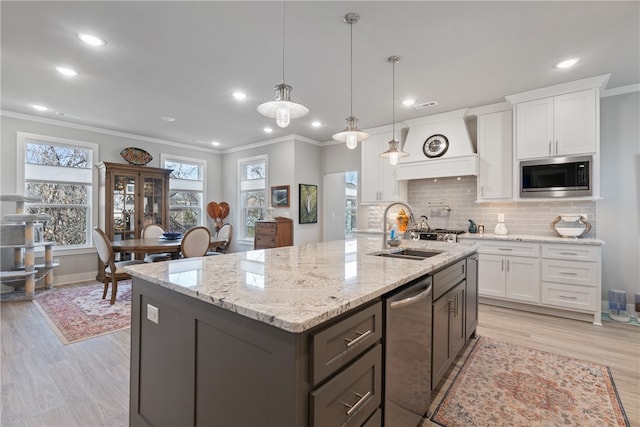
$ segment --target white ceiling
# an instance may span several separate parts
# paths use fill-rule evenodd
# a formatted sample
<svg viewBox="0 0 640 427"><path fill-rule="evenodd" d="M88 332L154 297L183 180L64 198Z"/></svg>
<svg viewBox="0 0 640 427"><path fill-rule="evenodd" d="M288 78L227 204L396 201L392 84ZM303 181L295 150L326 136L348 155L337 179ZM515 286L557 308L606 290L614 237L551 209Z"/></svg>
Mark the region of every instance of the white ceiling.
<svg viewBox="0 0 640 427"><path fill-rule="evenodd" d="M280 83L282 58L281 2L264 1L250 2L185 2L1 1L1 105L4 110L171 141L210 147L210 140L221 141L221 150L291 134L301 135L322 142L331 140L331 135L343 129L349 110L349 26L341 22L345 13L358 12L362 19L353 28L354 50L354 113L362 129L389 124L392 120L392 68L386 57L398 54L402 59L396 66L396 121L504 101L506 95L611 72L608 89L640 83L640 1L440 2L421 1L287 1L285 6L286 38L286 82L293 86L292 99L309 107L310 113L283 130L256 111L257 104L274 99L273 85ZM89 32L105 38L108 45L94 49L78 41L76 32ZM439 106L421 110L399 104L404 97L414 97L418 103L436 100ZM582 60L569 71L552 68L557 61L576 56ZM55 65L68 65L80 72L76 78L65 78L55 71ZM230 96L237 88L248 93L248 98L240 103ZM39 114L29 106L37 102L53 110ZM172 124L160 120L163 115L177 118ZM324 123L319 129L309 126L314 119ZM266 136L263 127L272 126L275 132Z"/></svg>

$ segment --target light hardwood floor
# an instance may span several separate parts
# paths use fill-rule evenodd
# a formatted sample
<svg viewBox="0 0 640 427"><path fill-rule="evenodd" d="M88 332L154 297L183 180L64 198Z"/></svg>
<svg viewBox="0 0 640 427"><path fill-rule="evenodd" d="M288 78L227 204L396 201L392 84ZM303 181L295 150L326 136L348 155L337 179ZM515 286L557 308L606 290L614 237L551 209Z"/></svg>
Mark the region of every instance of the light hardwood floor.
<svg viewBox="0 0 640 427"><path fill-rule="evenodd" d="M64 346L52 331L37 308L31 302L5 302L0 305L1 358L0 363L1 384L0 395L0 425L4 427L24 426L37 427L103 426L112 427L128 425L130 332L126 330ZM478 334L559 354L593 361L610 367L622 401L632 426L640 427L640 327L607 322L601 327L582 322L486 306L480 306ZM448 379L434 397L432 409L442 397L456 371L452 369ZM455 369L460 369L461 357Z"/></svg>

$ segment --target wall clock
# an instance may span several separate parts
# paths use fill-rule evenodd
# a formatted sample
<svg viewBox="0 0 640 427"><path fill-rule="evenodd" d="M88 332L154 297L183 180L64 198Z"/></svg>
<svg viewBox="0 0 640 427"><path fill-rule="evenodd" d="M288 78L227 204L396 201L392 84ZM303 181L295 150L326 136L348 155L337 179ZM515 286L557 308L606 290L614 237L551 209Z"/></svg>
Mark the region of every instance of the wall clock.
<svg viewBox="0 0 640 427"><path fill-rule="evenodd" d="M449 146L449 142L447 138L443 135L439 134L435 134L426 139L423 145L423 152L427 157L432 158L439 157L445 154Z"/></svg>

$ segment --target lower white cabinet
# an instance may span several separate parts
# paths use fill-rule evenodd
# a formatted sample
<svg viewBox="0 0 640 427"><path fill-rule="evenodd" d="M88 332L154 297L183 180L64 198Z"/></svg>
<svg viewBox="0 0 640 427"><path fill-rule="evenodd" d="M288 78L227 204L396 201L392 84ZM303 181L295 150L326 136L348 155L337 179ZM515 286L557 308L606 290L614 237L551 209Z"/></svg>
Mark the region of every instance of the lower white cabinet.
<svg viewBox="0 0 640 427"><path fill-rule="evenodd" d="M540 243L517 241L486 241L482 240L479 247L478 290L482 302L536 311L584 320L593 320L594 324L601 324L601 246L596 244L585 244L578 240L573 243Z"/></svg>

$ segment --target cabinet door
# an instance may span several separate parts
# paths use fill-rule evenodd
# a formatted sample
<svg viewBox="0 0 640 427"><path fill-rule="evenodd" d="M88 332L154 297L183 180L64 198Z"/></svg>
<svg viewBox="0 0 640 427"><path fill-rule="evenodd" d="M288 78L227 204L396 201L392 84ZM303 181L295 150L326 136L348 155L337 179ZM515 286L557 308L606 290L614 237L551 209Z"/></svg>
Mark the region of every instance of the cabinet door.
<svg viewBox="0 0 640 427"><path fill-rule="evenodd" d="M513 164L512 153L512 111L504 111L495 113L478 116L477 126L478 130L478 149L479 159L478 200L512 198L512 168Z"/></svg>
<svg viewBox="0 0 640 427"><path fill-rule="evenodd" d="M431 385L432 389L436 387L442 377L465 343L464 312L464 302L466 281L462 282L435 301L433 305L432 348L432 381Z"/></svg>
<svg viewBox="0 0 640 427"><path fill-rule="evenodd" d="M487 254L482 254L479 256L478 275L478 292L480 296L498 297L503 298L505 295L505 261L503 256Z"/></svg>
<svg viewBox="0 0 640 427"><path fill-rule="evenodd" d="M111 234L106 235L113 236L113 240L124 240L136 238L136 197L138 181L137 174L115 173L110 176L112 190L108 196L111 207L111 215L106 216L111 219L110 223L105 224L107 234L111 228Z"/></svg>
<svg viewBox="0 0 640 427"><path fill-rule="evenodd" d="M453 289L453 296L452 309L450 312L450 326L449 330L450 340L450 364L465 344L465 325L464 321L465 305L465 298L466 280L465 280Z"/></svg>
<svg viewBox="0 0 640 427"><path fill-rule="evenodd" d="M381 162L379 155L381 153L380 148L380 137L377 135L372 135L370 139L361 143L361 203L376 203L380 201L380 178L381 174L380 170Z"/></svg>
<svg viewBox="0 0 640 427"><path fill-rule="evenodd" d="M515 108L516 114L516 154L518 160L545 157L552 155L553 127L553 119L554 115L553 108L553 98L546 98L517 104Z"/></svg>
<svg viewBox="0 0 640 427"><path fill-rule="evenodd" d="M466 281L465 304L465 340L467 340L474 335L478 322L478 262L479 256L476 254L467 258L467 274Z"/></svg>
<svg viewBox="0 0 640 427"><path fill-rule="evenodd" d="M506 271L506 297L513 300L540 303L540 259L520 257L505 257Z"/></svg>
<svg viewBox="0 0 640 427"><path fill-rule="evenodd" d="M589 90L562 95L554 97L554 119L555 155L591 154L596 152L597 131L596 114L596 93L594 88Z"/></svg>

